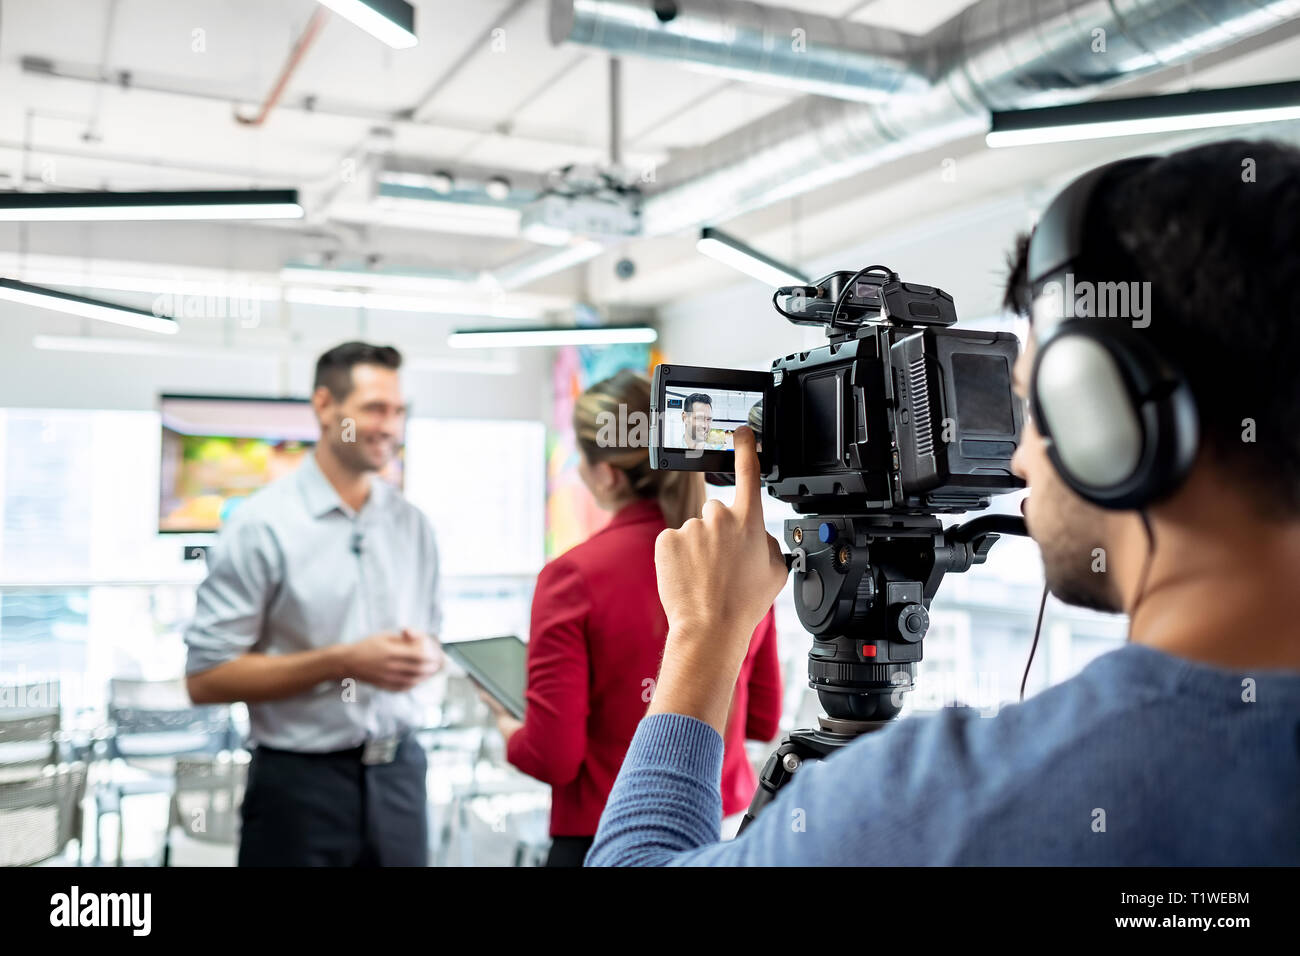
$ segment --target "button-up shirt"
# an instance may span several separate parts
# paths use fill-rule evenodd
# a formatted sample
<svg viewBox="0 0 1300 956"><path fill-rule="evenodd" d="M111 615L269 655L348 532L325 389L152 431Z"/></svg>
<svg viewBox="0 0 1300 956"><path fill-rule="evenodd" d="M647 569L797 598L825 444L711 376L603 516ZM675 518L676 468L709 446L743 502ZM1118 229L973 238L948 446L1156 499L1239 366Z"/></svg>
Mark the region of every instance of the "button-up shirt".
<svg viewBox="0 0 1300 956"><path fill-rule="evenodd" d="M383 479L374 478L367 502L356 512L344 503L309 452L296 472L272 483L239 505L208 555L208 575L197 590L195 618L186 633L188 675L199 673L250 652L281 655L355 642L380 632L400 632L402 628L433 635L439 631L438 558L433 530L426 516ZM305 752L325 752L349 748L420 725L424 711L414 692L393 693L347 677L341 681L324 681L289 699L248 703L252 740L269 747Z"/></svg>

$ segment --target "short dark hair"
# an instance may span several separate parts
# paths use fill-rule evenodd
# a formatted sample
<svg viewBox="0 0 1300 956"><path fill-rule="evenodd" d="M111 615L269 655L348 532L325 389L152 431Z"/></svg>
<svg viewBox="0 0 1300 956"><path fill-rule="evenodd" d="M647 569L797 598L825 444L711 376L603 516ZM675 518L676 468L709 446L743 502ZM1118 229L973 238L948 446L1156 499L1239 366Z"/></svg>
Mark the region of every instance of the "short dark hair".
<svg viewBox="0 0 1300 956"><path fill-rule="evenodd" d="M1103 271L1117 264L1151 284L1152 317L1142 334L1185 373L1198 408L1203 442L1240 482L1258 494L1261 509L1300 517L1300 389L1295 378L1300 362L1300 164L1300 149L1280 142L1235 139L1175 152L1108 185L1094 199L1084 240L1090 263ZM1031 313L1027 260L1028 236L1021 235L1010 256L1005 305L1024 316ZM1249 442L1247 419L1254 424Z"/></svg>
<svg viewBox="0 0 1300 956"><path fill-rule="evenodd" d="M702 403L711 406L711 399L707 394L701 393L691 393L685 400L683 406L683 411L690 414L693 410L694 403Z"/></svg>
<svg viewBox="0 0 1300 956"><path fill-rule="evenodd" d="M316 364L313 391L323 386L327 387L336 401L343 401L352 391L352 368L360 364L374 365L393 370L399 369L403 358L398 350L390 346L378 346L358 341L351 341L333 347L319 357Z"/></svg>

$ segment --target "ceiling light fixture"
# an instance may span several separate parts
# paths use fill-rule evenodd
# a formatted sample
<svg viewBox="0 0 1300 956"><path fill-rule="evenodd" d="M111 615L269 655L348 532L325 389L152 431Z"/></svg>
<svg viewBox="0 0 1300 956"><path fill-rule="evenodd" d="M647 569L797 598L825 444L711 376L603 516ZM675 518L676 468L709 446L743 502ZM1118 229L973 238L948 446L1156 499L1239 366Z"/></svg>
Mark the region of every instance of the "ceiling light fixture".
<svg viewBox="0 0 1300 956"><path fill-rule="evenodd" d="M296 189L279 190L235 190L55 193L0 193L0 221L127 221L299 219L305 215Z"/></svg>
<svg viewBox="0 0 1300 956"><path fill-rule="evenodd" d="M348 288L420 293L461 293L478 288L480 273L426 272L394 272L316 267L296 263L287 265L280 271L280 278L286 285L305 285L340 288Z"/></svg>
<svg viewBox="0 0 1300 956"><path fill-rule="evenodd" d="M590 260L600 254L605 249L601 243L591 240L579 241L555 251L543 251L508 264L492 273L492 277L500 288L508 290L517 288L536 280Z"/></svg>
<svg viewBox="0 0 1300 956"><path fill-rule="evenodd" d="M704 227L697 242L697 251L767 284L774 287L790 285L807 285L810 278L796 269L762 253L723 231L712 227Z"/></svg>
<svg viewBox="0 0 1300 956"><path fill-rule="evenodd" d="M16 303L90 319L104 321L155 333L174 334L179 330L175 320L158 316L146 311L109 302L66 293L9 279L0 278L0 299L11 301Z"/></svg>
<svg viewBox="0 0 1300 956"><path fill-rule="evenodd" d="M415 10L412 4L403 0L318 0L321 4L394 49L406 49L414 46L419 42L415 32Z"/></svg>
<svg viewBox="0 0 1300 956"><path fill-rule="evenodd" d="M1033 109L994 112L986 142L989 147L1004 147L1189 130L1300 119L1300 80L1259 85L1102 100Z"/></svg>
<svg viewBox="0 0 1300 956"><path fill-rule="evenodd" d="M285 300L293 304L386 311L418 312L431 314L492 316L502 318L536 319L542 315L542 309L532 305L499 301L477 302L464 297L457 298L424 296L407 296L318 288L291 288L285 292Z"/></svg>
<svg viewBox="0 0 1300 956"><path fill-rule="evenodd" d="M658 337L655 329L647 326L607 326L585 328L567 327L461 330L451 333L448 338L448 345L456 349L523 347L554 347L568 345L603 345L653 343Z"/></svg>

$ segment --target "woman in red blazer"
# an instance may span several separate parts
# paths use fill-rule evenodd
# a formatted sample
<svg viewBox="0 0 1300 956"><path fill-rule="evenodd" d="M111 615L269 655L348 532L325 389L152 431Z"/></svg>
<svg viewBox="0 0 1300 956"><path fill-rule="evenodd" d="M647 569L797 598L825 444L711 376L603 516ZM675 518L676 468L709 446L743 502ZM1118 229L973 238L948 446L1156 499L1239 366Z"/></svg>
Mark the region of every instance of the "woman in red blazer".
<svg viewBox="0 0 1300 956"><path fill-rule="evenodd" d="M608 423L634 422L638 410L649 420L650 386L646 378L626 370L592 387L579 398L574 415L582 478L600 506L614 515L605 527L542 568L534 592L528 653L528 682L524 721L516 720L492 702L512 766L552 786L550 866L581 866L633 734L653 695L667 633L667 623L659 600L654 563L655 537L668 526L677 527L698 514L705 498L702 474L651 470L645 441L617 446ZM727 733L722 782L724 814L745 810L756 781L744 749L744 738L771 740L776 734L780 713L781 693L772 610L758 626L740 674Z"/></svg>

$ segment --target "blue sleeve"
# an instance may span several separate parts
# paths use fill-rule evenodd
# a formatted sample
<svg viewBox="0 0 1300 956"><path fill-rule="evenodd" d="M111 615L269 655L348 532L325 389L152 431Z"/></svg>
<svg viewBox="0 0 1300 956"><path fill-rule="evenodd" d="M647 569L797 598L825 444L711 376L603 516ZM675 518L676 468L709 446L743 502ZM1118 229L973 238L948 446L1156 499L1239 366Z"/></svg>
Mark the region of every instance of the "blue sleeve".
<svg viewBox="0 0 1300 956"><path fill-rule="evenodd" d="M854 741L825 760L807 762L742 835L720 844L722 739L708 724L677 714L654 714L641 721L612 791L586 862L588 866L635 865L803 866L808 865L933 865L952 861L963 845L962 831L997 803L1003 773L984 774L969 737L981 718L969 708L949 708L934 715L910 717Z"/></svg>

